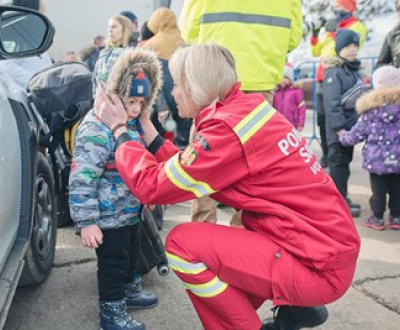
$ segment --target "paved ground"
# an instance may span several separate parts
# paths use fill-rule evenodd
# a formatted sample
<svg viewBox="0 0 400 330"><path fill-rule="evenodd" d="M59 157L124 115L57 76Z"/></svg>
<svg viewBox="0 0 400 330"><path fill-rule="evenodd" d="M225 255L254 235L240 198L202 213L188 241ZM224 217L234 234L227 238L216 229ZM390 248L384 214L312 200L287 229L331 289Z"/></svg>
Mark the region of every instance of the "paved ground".
<svg viewBox="0 0 400 330"><path fill-rule="evenodd" d="M4 330L93 330L98 329L96 300L97 294L95 273L96 265L94 252L81 247L71 228L59 229L55 267L49 279L36 288L23 288L18 289ZM362 248L355 277L352 286L343 298L329 306L330 317L327 323L319 329L330 330L400 330L400 231L387 230L379 232L361 226L361 217L355 219L362 241ZM154 271L145 278L145 287L156 291L160 297L160 305L152 310L136 312L134 315L146 322L148 330L159 329L166 330L203 329L178 279L173 273L165 277L160 277ZM354 201L363 204L362 217L369 214L368 200L370 193L368 176L361 168L361 146L356 149L349 189ZM170 229L178 223L187 221L190 209L187 202L169 207L165 215L165 226L162 232L164 238ZM220 222L227 225L230 209L218 210ZM270 303L265 303L258 312L263 319L270 315ZM319 153L318 144L314 141L311 146ZM305 134L310 135L311 124Z"/></svg>

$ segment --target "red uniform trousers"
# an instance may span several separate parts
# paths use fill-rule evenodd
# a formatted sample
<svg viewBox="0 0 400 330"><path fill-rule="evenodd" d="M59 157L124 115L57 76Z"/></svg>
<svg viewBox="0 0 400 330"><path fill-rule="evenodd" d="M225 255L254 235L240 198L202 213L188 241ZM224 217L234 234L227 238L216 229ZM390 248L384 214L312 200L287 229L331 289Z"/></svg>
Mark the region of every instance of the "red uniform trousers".
<svg viewBox="0 0 400 330"><path fill-rule="evenodd" d="M167 254L171 267L182 281L197 312L205 329L214 330L232 329L245 330L260 330L262 323L255 311L268 299L278 303L280 298L287 304L302 306L318 306L338 299L347 289L352 279L354 268L345 268L319 273L305 266L295 257L291 255L259 233L238 228L205 223L187 223L176 226L168 235L166 245ZM291 298L277 296L277 291L283 287L290 294Z"/></svg>

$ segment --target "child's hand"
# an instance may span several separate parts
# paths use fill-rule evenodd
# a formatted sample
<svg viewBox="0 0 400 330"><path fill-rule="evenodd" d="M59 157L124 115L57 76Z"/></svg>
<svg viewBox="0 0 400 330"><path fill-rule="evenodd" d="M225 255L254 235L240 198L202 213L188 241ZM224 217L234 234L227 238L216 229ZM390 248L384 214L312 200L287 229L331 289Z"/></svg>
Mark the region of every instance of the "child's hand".
<svg viewBox="0 0 400 330"><path fill-rule="evenodd" d="M302 126L297 126L296 128L300 133L302 131L304 127Z"/></svg>
<svg viewBox="0 0 400 330"><path fill-rule="evenodd" d="M336 132L336 133L338 137L340 137L347 131L343 129Z"/></svg>
<svg viewBox="0 0 400 330"><path fill-rule="evenodd" d="M98 248L103 242L103 235L98 225L91 225L81 229L81 242L83 246L91 248Z"/></svg>
<svg viewBox="0 0 400 330"><path fill-rule="evenodd" d="M127 113L125 108L123 104L119 98L116 94L111 94L110 99L107 95L100 83L96 91L95 109L96 115L103 123L111 129L120 123L125 123L127 120Z"/></svg>

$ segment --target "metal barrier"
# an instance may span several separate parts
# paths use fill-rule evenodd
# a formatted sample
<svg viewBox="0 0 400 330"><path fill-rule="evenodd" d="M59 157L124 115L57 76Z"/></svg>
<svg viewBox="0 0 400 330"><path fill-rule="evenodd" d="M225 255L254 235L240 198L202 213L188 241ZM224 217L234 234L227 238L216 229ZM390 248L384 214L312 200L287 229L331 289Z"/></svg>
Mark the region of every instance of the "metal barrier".
<svg viewBox="0 0 400 330"><path fill-rule="evenodd" d="M320 138L317 134L317 88L316 73L319 62L317 61L306 61L299 64L294 70L295 76L294 81L300 80L298 78L301 71L301 68L307 66L308 68L307 70L310 74L309 78L313 78L312 87L312 97L313 109L312 118L313 116L312 125L312 131L311 136L306 136L307 139L309 139L309 145L311 145L314 140L321 146ZM370 61L369 77L371 77L374 70L377 58L376 56L372 56L368 57L362 57L358 58L361 62Z"/></svg>

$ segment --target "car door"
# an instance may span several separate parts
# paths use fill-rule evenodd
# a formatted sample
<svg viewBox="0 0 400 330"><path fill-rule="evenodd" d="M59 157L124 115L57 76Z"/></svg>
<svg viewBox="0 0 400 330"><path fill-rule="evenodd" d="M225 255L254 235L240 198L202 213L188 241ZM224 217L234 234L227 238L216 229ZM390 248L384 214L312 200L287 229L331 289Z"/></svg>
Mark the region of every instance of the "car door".
<svg viewBox="0 0 400 330"><path fill-rule="evenodd" d="M0 202L0 274L7 256L11 248L16 237L20 216L21 186L21 148L19 138L18 127L9 102L4 89L6 77L0 71Z"/></svg>

